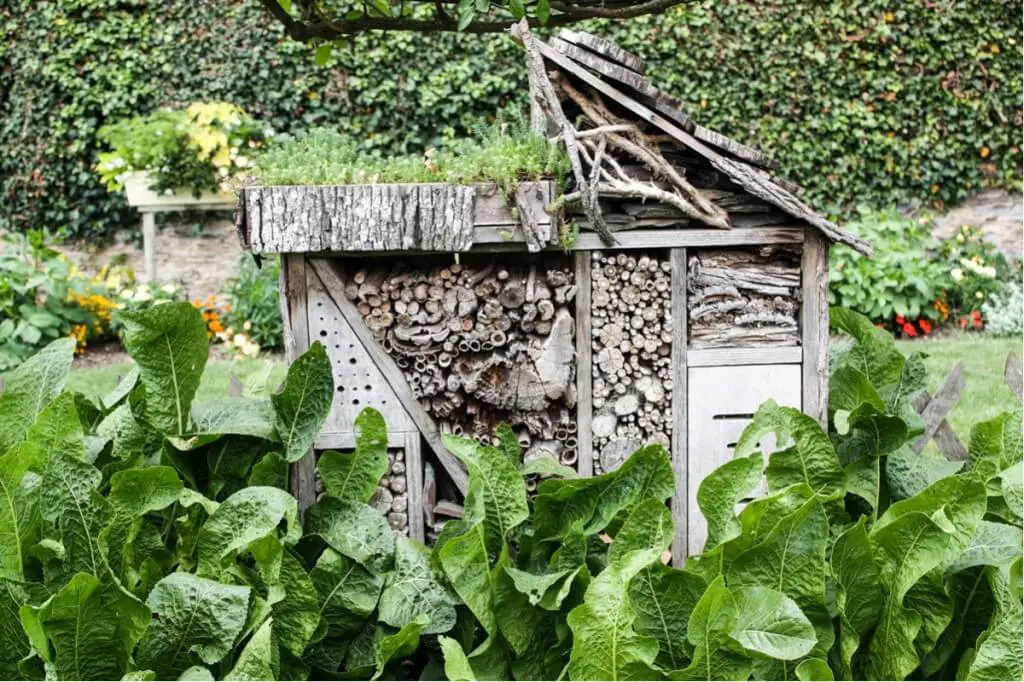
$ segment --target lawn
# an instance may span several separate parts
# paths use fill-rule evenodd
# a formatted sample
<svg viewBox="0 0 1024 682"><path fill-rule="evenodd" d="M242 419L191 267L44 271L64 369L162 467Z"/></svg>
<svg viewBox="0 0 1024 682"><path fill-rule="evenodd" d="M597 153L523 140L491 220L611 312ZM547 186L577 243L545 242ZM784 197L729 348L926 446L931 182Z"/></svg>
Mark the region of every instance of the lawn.
<svg viewBox="0 0 1024 682"><path fill-rule="evenodd" d="M1013 409L1017 401L1003 379L1004 364L1008 353L1014 351L1021 352L1021 342L1015 339L999 339L977 335L959 334L951 337L898 342L901 351L907 354L917 351L927 354L926 362L930 375L930 389L933 393L958 359L964 365L965 386L959 401L950 413L949 421L966 445L973 424L995 416L1005 410ZM227 396L232 373L251 388L250 395L272 391L279 385L285 374L284 364L278 359L211 360L205 371L198 395L200 399ZM69 388L88 395L100 396L114 388L119 378L128 372L129 363L79 368L72 372Z"/></svg>

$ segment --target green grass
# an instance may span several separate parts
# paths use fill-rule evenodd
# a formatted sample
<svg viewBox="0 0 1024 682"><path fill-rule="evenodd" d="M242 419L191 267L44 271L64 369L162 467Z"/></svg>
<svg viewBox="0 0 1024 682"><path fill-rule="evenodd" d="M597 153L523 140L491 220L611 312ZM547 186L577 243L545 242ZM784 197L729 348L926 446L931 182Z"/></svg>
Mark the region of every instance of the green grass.
<svg viewBox="0 0 1024 682"><path fill-rule="evenodd" d="M1004 411L1010 411L1021 405L1006 383L1004 377L1004 369L1007 356L1012 350L1021 356L1021 340L1011 338L996 338L973 334L956 334L949 337L896 342L900 350L905 354L920 352L928 355L925 364L929 372L929 391L933 394L958 360L963 364L965 384L959 400L947 417L950 424L960 437L963 443L967 445L972 427L979 422L992 418Z"/></svg>
<svg viewBox="0 0 1024 682"><path fill-rule="evenodd" d="M244 386L248 381L256 390L250 395L265 395L277 388L285 377L286 367L284 362L274 359L216 360L211 358L206 367L196 397L201 400L226 397L228 395L231 373L235 374ZM69 389L94 397L101 397L113 389L121 378L127 374L132 363L125 362L107 365L84 367L73 369L68 384Z"/></svg>
<svg viewBox="0 0 1024 682"><path fill-rule="evenodd" d="M1014 409L1019 403L1006 384L1002 374L1008 352L1021 350L1021 342L1015 339L1003 339L967 334L942 338L897 342L902 353L922 352L928 354L925 363L929 371L929 390L934 393L958 359L964 366L965 386L960 399L947 418L966 446L972 425L996 416L1001 412ZM283 379L286 371L283 362L274 359L242 360L211 360L207 365L198 394L200 400L226 396L232 371L243 383L250 381L258 382L260 376L269 369L269 379L266 383L267 390L274 390ZM101 396L115 387L119 378L128 372L129 362L111 365L77 368L72 373L68 388L93 396Z"/></svg>

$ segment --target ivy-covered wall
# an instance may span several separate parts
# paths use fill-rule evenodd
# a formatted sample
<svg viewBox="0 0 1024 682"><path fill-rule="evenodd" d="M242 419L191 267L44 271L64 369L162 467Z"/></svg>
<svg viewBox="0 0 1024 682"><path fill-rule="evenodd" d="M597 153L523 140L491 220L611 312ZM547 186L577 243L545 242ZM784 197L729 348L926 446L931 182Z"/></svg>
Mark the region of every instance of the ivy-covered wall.
<svg viewBox="0 0 1024 682"><path fill-rule="evenodd" d="M104 122L163 106L217 98L237 102L279 130L296 130L313 125L334 126L364 139L368 148L411 152L461 134L505 105L524 102L524 76L518 46L508 37L394 34L362 36L321 67L314 64L312 48L289 41L252 0L7 0L0 17L0 228L63 227L80 236L102 235L131 218L120 198L106 194L90 169L96 154L95 132ZM1021 3L1008 0L914 1L857 0L749 2L745 0L709 0L625 24L588 27L643 55L656 82L685 100L697 120L774 153L819 207L840 215L855 203L882 206L906 201L955 202L983 187L1021 182L1022 64Z"/></svg>

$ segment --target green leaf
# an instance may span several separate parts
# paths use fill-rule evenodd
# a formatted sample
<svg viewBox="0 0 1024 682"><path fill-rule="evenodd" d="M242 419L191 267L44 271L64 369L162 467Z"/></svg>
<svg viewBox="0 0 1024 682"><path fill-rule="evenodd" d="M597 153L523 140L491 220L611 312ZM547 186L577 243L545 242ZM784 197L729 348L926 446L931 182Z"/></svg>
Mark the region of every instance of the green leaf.
<svg viewBox="0 0 1024 682"><path fill-rule="evenodd" d="M1019 462L1000 472L1001 490L1005 502L1013 520L1019 525L1024 519L1024 462Z"/></svg>
<svg viewBox="0 0 1024 682"><path fill-rule="evenodd" d="M763 461L762 456L756 453L748 457L737 457L719 466L700 482L697 494L697 501L708 525L708 538L705 544L705 551L709 551L717 546L738 536L741 530L735 511L737 504L753 492L762 475Z"/></svg>
<svg viewBox="0 0 1024 682"><path fill-rule="evenodd" d="M1013 413L1004 413L990 420L977 424L972 428L968 449L970 468L987 481L1006 469L1022 460L1021 449L1021 411Z"/></svg>
<svg viewBox="0 0 1024 682"><path fill-rule="evenodd" d="M20 612L26 631L38 633L46 641L34 641L37 650L60 679L89 680L118 679L127 670L131 654L149 619L149 608L114 585L104 586L94 576L79 572L59 591L38 607L24 605Z"/></svg>
<svg viewBox="0 0 1024 682"><path fill-rule="evenodd" d="M1012 525L981 520L978 524L976 530L964 552L946 569L950 572L957 572L972 566L1009 564L1022 555L1021 528Z"/></svg>
<svg viewBox="0 0 1024 682"><path fill-rule="evenodd" d="M839 462L835 448L817 422L797 409L780 406L770 400L760 406L751 422L744 430L735 448L734 457L739 458L747 457L756 451L759 442L769 434L776 435L777 449L770 455L765 473L770 491L775 491L797 484L806 484L816 494L826 497L837 495L844 490L845 474Z"/></svg>
<svg viewBox="0 0 1024 682"><path fill-rule="evenodd" d="M182 435L190 429L190 407L207 360L209 343L205 325L198 310L186 301L156 306L141 312L127 312L120 314L125 326L124 341L125 347L139 367L141 383L145 391L145 418L155 427L167 435Z"/></svg>
<svg viewBox="0 0 1024 682"><path fill-rule="evenodd" d="M305 525L306 534L319 536L333 549L361 564L368 569L375 572L388 570L392 565L395 553L395 535L385 519L375 509L363 504L326 496L307 511Z"/></svg>
<svg viewBox="0 0 1024 682"><path fill-rule="evenodd" d="M769 586L793 598L802 608L825 603L825 555L828 536L828 524L823 507L817 499L811 499L794 512L782 518L760 542L736 557L727 571L729 587L752 586Z"/></svg>
<svg viewBox="0 0 1024 682"><path fill-rule="evenodd" d="M474 488L481 497L483 506L483 521L487 536L487 546L490 552L496 553L512 531L529 517L525 485L518 470L505 454L495 448L482 445L474 441L446 434L443 436L444 446L466 466L470 477L479 480L479 485ZM466 506L472 504L467 501Z"/></svg>
<svg viewBox="0 0 1024 682"><path fill-rule="evenodd" d="M64 388L71 369L75 346L74 339L64 338L54 341L10 372L3 376L3 390L0 394L0 452L6 452L14 445L22 441L39 414Z"/></svg>
<svg viewBox="0 0 1024 682"><path fill-rule="evenodd" d="M219 506L206 522L199 534L198 547L199 573L211 577L218 577L223 569L226 560L253 542L276 532L282 521L287 525L283 538L286 544L292 544L297 541L301 532L298 522L297 503L291 495L277 488L265 487L250 487L233 494Z"/></svg>
<svg viewBox="0 0 1024 682"><path fill-rule="evenodd" d="M386 665L393 660L407 656L415 652L420 643L420 637L428 626L428 616L422 614L413 621L403 626L397 633L383 636L381 628L377 627L376 648L376 670L371 680L379 679L383 675Z"/></svg>
<svg viewBox="0 0 1024 682"><path fill-rule="evenodd" d="M928 449L918 454L909 445L905 445L886 457L885 474L891 498L896 501L916 495L932 484L943 478L954 475L964 467L964 462L951 461L938 454L930 455Z"/></svg>
<svg viewBox="0 0 1024 682"><path fill-rule="evenodd" d="M576 470L570 467L563 465L550 455L544 454L534 457L524 463L521 472L522 476L538 476L544 478L552 477L566 479L573 479L578 477Z"/></svg>
<svg viewBox="0 0 1024 682"><path fill-rule="evenodd" d="M370 571L355 561L327 547L309 574L319 596L319 612L333 634L345 635L359 630L376 607L384 582L384 576Z"/></svg>
<svg viewBox="0 0 1024 682"><path fill-rule="evenodd" d="M566 569L552 573L536 574L521 570L511 566L507 566L503 569L512 581L516 589L527 598L532 606L538 606L551 588L564 582L567 577L576 572L572 569Z"/></svg>
<svg viewBox="0 0 1024 682"><path fill-rule="evenodd" d="M568 480L547 480L540 485L535 501L535 537L541 540L562 538L573 532L592 534L604 529L620 511L648 498L665 501L672 495L674 488L674 473L667 453L661 445L650 445L637 450L615 471L593 477Z"/></svg>
<svg viewBox="0 0 1024 682"><path fill-rule="evenodd" d="M140 373L138 366L133 365L127 374L120 379L116 387L104 396L101 400L102 406L105 411L111 411L121 403L130 393L134 389L138 382Z"/></svg>
<svg viewBox="0 0 1024 682"><path fill-rule="evenodd" d="M19 667L19 662L30 655L32 644L19 616L20 609L27 606L31 601L35 601L30 595L26 585L2 578L0 578L0 611L6 615L0 619L0 678L7 680L24 679Z"/></svg>
<svg viewBox="0 0 1024 682"><path fill-rule="evenodd" d="M477 678L464 651L457 641L448 637L442 636L438 638L444 660L444 669L446 678L454 682L474 682Z"/></svg>
<svg viewBox="0 0 1024 682"><path fill-rule="evenodd" d="M56 534L66 551L66 559L62 572L67 575L77 572L86 572L95 576L103 573L103 564L97 539L108 518L107 503L97 492L101 479L101 473L92 465L74 457L60 453L52 453L45 469L40 490L40 509L43 519Z"/></svg>
<svg viewBox="0 0 1024 682"><path fill-rule="evenodd" d="M549 0L538 0L535 11L538 21L543 25L547 23L550 17L550 4Z"/></svg>
<svg viewBox="0 0 1024 682"><path fill-rule="evenodd" d="M905 359L895 346L893 338L887 331L876 328L867 317L846 309L834 307L830 309L830 326L851 335L858 342L843 355L837 357L837 367L848 365L860 370L868 379L873 386L882 387L900 382Z"/></svg>
<svg viewBox="0 0 1024 682"><path fill-rule="evenodd" d="M195 402L191 406L191 425L186 434L174 439L175 446L183 450L189 450L214 441L226 435L248 436L276 442L278 438L273 421L273 410L269 400L238 397Z"/></svg>
<svg viewBox="0 0 1024 682"><path fill-rule="evenodd" d="M181 673L177 679L180 682L190 681L199 682L211 682L215 679L208 669L203 666L192 666Z"/></svg>
<svg viewBox="0 0 1024 682"><path fill-rule="evenodd" d="M823 659L817 658L809 658L797 665L796 670L797 678L802 682L830 682L835 679L831 669Z"/></svg>
<svg viewBox="0 0 1024 682"><path fill-rule="evenodd" d="M328 495L341 499L365 503L370 502L383 476L388 472L387 443L387 434L384 420L380 413L372 408L365 408L356 419L355 424L359 432L354 453L342 453L331 450L322 453L318 459L317 468Z"/></svg>
<svg viewBox="0 0 1024 682"><path fill-rule="evenodd" d="M796 660L808 654L817 642L814 628L795 602L783 593L764 586L737 587L732 592L736 612L740 615L729 636L748 651L780 660Z"/></svg>
<svg viewBox="0 0 1024 682"><path fill-rule="evenodd" d="M254 680L277 680L277 674L275 670L278 666L276 662L277 651L273 637L274 629L274 619L267 619L253 635L242 650L235 664L223 679L230 681L235 680L241 681Z"/></svg>
<svg viewBox="0 0 1024 682"><path fill-rule="evenodd" d="M282 554L279 577L279 587L283 592L283 598L271 606L274 622L274 633L281 647L296 657L301 657L308 644L312 640L320 622L321 614L317 589L311 577L296 557L286 549Z"/></svg>
<svg viewBox="0 0 1024 682"><path fill-rule="evenodd" d="M642 569L652 563L660 560L662 552L669 547L673 539L674 527L671 513L663 501L655 499L647 499L635 506L612 542L609 553L609 562L618 568L628 580Z"/></svg>
<svg viewBox="0 0 1024 682"><path fill-rule="evenodd" d="M275 424L284 449L285 458L290 462L295 462L307 454L327 417L333 400L334 386L330 361L322 344L316 342L302 355L291 364L281 392L271 396L275 417Z"/></svg>
<svg viewBox="0 0 1024 682"><path fill-rule="evenodd" d="M965 680L1017 680L1024 678L1024 668L1021 643L1024 638L1023 621L1019 612L1001 620L984 636L970 665Z"/></svg>
<svg viewBox="0 0 1024 682"><path fill-rule="evenodd" d="M424 617L422 634L434 634L446 632L455 625L456 615L453 601L431 571L426 549L412 540L400 536L397 541L394 552L395 564L394 571L388 575L379 603L379 620L395 627L404 627Z"/></svg>
<svg viewBox="0 0 1024 682"><path fill-rule="evenodd" d="M830 560L831 571L836 583L836 601L839 618L839 632L840 654L843 668L840 672L845 680L851 678L851 659L860 646L861 639L877 622L882 607L883 594L866 527L866 517L862 517L860 521L845 531L835 540Z"/></svg>
<svg viewBox="0 0 1024 682"><path fill-rule="evenodd" d="M697 574L684 570L673 569L660 563L654 563L639 572L630 582L628 588L629 599L636 612L634 628L639 635L653 638L658 642L659 652L655 663L667 670L677 670L684 666L688 658L685 648L686 636L689 619L695 607L707 588L705 580Z"/></svg>
<svg viewBox="0 0 1024 682"><path fill-rule="evenodd" d="M76 405L75 395L65 391L59 395L42 410L26 435L26 441L36 443L45 449L49 458L58 453L77 459L85 460L84 433Z"/></svg>
<svg viewBox="0 0 1024 682"><path fill-rule="evenodd" d="M33 443L23 443L13 447L4 455L0 456L0 580L7 579L18 581L23 579L23 559L24 527L27 521L23 501L26 491L20 485L29 468L37 466L43 461L44 451L41 447Z"/></svg>
<svg viewBox="0 0 1024 682"><path fill-rule="evenodd" d="M208 665L221 661L231 650L236 639L245 625L249 604L250 588L242 586L228 585L185 573L175 572L158 582L146 600L155 617L139 647L137 662L140 667L154 669L159 679L171 679L199 661Z"/></svg>
<svg viewBox="0 0 1024 682"><path fill-rule="evenodd" d="M732 631L738 619L736 605L731 593L726 587L723 577L719 576L710 584L692 612L687 629L687 636L694 649L691 664L686 668L672 673L671 678L675 680L742 680L748 678L751 672L751 660L730 639L728 633Z"/></svg>

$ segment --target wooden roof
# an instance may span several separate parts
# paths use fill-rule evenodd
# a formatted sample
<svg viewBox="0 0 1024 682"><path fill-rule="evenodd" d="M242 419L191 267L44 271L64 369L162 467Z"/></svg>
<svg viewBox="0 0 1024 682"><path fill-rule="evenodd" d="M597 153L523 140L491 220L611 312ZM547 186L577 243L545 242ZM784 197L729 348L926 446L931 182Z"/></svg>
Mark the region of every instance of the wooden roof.
<svg viewBox="0 0 1024 682"><path fill-rule="evenodd" d="M802 188L778 173L779 164L760 151L698 124L687 114L681 101L655 86L647 76L644 61L637 56L602 38L579 31L564 29L545 42L529 39L544 60L549 78L567 80L618 113L616 122L635 121L644 126L647 135L657 132L668 139L668 144L662 145L700 158L748 194L819 230L831 241L845 244L865 255L871 256L871 248L868 242L843 230L807 205L801 198ZM703 196L714 195L706 190L700 190ZM591 123L599 127L607 120Z"/></svg>

